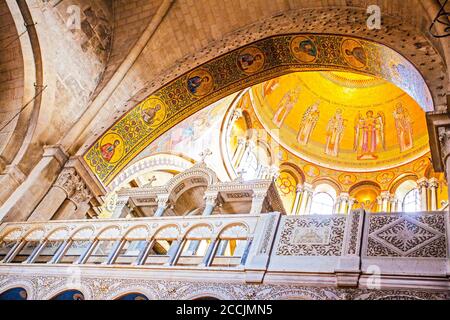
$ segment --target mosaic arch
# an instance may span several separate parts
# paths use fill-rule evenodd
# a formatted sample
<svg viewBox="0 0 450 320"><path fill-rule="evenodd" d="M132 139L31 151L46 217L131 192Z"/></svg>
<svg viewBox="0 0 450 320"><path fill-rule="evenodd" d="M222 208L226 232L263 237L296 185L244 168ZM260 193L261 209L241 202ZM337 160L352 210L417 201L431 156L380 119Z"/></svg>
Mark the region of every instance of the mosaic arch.
<svg viewBox="0 0 450 320"><path fill-rule="evenodd" d="M430 92L421 75L413 65L402 56L390 48L371 41L351 37L323 34L291 34L269 37L223 55L181 76L155 92L122 117L99 138L87 151L83 156L84 160L98 178L104 185L108 185L114 178L133 158L158 137L175 125L208 105L234 92L284 74L302 71L347 71L381 78L389 81L410 95L424 111L433 111L433 103Z"/></svg>

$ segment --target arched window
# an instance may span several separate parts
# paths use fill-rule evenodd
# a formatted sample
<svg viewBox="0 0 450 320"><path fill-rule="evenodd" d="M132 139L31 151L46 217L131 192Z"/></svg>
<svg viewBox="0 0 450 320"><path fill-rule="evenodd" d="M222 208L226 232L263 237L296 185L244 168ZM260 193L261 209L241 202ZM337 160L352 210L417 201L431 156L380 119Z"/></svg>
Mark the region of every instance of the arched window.
<svg viewBox="0 0 450 320"><path fill-rule="evenodd" d="M403 200L403 211L406 212L416 212L421 210L421 201L419 191L416 187L408 192L406 194Z"/></svg>
<svg viewBox="0 0 450 320"><path fill-rule="evenodd" d="M401 210L404 212L416 212L421 210L421 203L420 194L416 182L412 180L406 180L399 185L395 192L395 197L401 201Z"/></svg>
<svg viewBox="0 0 450 320"><path fill-rule="evenodd" d="M336 191L333 187L328 184L321 184L316 187L313 195L311 208L309 214L319 214L328 215L333 214L333 210L335 202L336 196Z"/></svg>
<svg viewBox="0 0 450 320"><path fill-rule="evenodd" d="M333 196L326 192L320 192L315 194L314 193L311 209L311 214L332 214L333 212L334 201Z"/></svg>

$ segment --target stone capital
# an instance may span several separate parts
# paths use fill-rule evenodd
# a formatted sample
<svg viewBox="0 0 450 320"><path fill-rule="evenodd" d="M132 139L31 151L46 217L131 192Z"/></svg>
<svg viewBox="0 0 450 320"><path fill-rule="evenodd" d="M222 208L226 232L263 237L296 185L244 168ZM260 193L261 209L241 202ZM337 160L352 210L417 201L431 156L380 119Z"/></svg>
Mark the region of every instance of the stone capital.
<svg viewBox="0 0 450 320"><path fill-rule="evenodd" d="M60 145L56 145L52 146L44 146L43 148L44 150L43 157L53 157L59 162L61 166L64 166L67 161L68 161L69 157L68 155Z"/></svg>
<svg viewBox="0 0 450 320"><path fill-rule="evenodd" d="M418 180L417 181L417 185L421 188L425 187L426 188L427 188L429 184L428 180L424 177L425 178L422 178Z"/></svg>
<svg viewBox="0 0 450 320"><path fill-rule="evenodd" d="M439 184L439 180L433 177L428 180L428 187L431 188L438 188Z"/></svg>
<svg viewBox="0 0 450 320"><path fill-rule="evenodd" d="M381 200L385 200L389 201L390 200L392 196L389 191L382 191L380 194Z"/></svg>
<svg viewBox="0 0 450 320"><path fill-rule="evenodd" d="M163 194L165 195L158 195L157 198L158 207L164 208L164 209L168 208L169 204L169 195L167 194Z"/></svg>
<svg viewBox="0 0 450 320"><path fill-rule="evenodd" d="M206 205L210 205L215 206L217 204L218 200L218 192L208 192L204 194L204 198L205 202Z"/></svg>

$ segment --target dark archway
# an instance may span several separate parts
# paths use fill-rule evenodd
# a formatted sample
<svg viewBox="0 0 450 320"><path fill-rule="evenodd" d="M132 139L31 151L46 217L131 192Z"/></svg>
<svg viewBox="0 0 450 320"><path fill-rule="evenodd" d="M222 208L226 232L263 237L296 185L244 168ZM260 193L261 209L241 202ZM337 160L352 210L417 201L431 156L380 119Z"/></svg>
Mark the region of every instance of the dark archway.
<svg viewBox="0 0 450 320"><path fill-rule="evenodd" d="M27 300L28 296L27 292L24 288L18 287L17 288L13 288L6 291L0 294L0 301L7 300Z"/></svg>
<svg viewBox="0 0 450 320"><path fill-rule="evenodd" d="M69 301L80 300L85 300L83 293L77 290L69 290L62 292L50 299L51 300L65 300Z"/></svg>
<svg viewBox="0 0 450 320"><path fill-rule="evenodd" d="M123 295L118 298L114 299L117 300L132 300L136 301L141 300L149 300L144 294L138 293L129 293L124 295Z"/></svg>

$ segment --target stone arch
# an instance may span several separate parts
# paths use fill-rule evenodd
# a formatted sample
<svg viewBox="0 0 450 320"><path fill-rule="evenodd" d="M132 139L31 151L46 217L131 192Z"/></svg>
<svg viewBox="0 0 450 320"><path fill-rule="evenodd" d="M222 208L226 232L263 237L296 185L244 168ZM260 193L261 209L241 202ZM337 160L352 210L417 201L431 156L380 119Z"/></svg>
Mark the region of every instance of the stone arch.
<svg viewBox="0 0 450 320"><path fill-rule="evenodd" d="M338 182L330 178L327 178L321 177L317 179L315 179L312 183L313 189L315 189L320 185L324 184L328 185L333 189L335 190L337 197L342 191L342 189Z"/></svg>
<svg viewBox="0 0 450 320"><path fill-rule="evenodd" d="M92 289L85 284L81 283L76 285L65 284L52 289L51 291L38 298L40 300L51 300L60 295L66 292L73 291L75 291L81 293L85 301L86 300L93 300L94 296L92 292Z"/></svg>
<svg viewBox="0 0 450 320"><path fill-rule="evenodd" d="M92 239L95 233L95 228L92 226L83 226L74 230L70 235L70 239L73 240L88 240Z"/></svg>
<svg viewBox="0 0 450 320"><path fill-rule="evenodd" d="M60 227L56 228L47 233L48 234L44 237L48 240L54 241L59 240L65 240L69 238L69 236L70 232L68 228L64 227Z"/></svg>
<svg viewBox="0 0 450 320"><path fill-rule="evenodd" d="M214 298L218 300L234 300L237 298L233 296L229 293L229 292L219 287L209 287L211 288L199 289L195 289L191 290L188 294L183 295L181 299L184 300L196 300L200 298L209 297L210 297Z"/></svg>
<svg viewBox="0 0 450 320"><path fill-rule="evenodd" d="M144 284L132 283L134 284L125 285L113 290L106 295L103 299L106 300L117 300L121 297L125 295L133 293L137 293L141 294L145 296L150 300L156 300L160 299L160 296L158 292L149 286L143 285Z"/></svg>
<svg viewBox="0 0 450 320"><path fill-rule="evenodd" d="M305 181L305 176L303 170L300 169L296 164L289 162L285 162L281 164L280 168L280 172L285 171L289 173L291 175L296 179L297 184L303 184Z"/></svg>
<svg viewBox="0 0 450 320"><path fill-rule="evenodd" d="M184 113L179 120L180 121L184 119L188 116L201 109L206 105L230 93L251 85L268 79L278 75L286 74L295 71L301 71L302 67L294 62L292 65L283 70L279 68L276 75L273 70L270 75L264 71L257 72L250 77L247 76L246 81L234 88L230 87L216 88L209 93L200 98L195 98L194 103L190 105L189 112ZM391 49L385 46L374 42L356 38L336 36L329 37L337 37L343 41L343 39L350 39L361 43L361 45L380 49L379 56L392 55L400 59L405 65L409 66L417 79L423 79L413 65L400 55ZM194 69L191 73L187 73L181 76L158 91L169 91L177 87L179 91L185 80L187 81L190 75L196 72L205 72L206 69L221 59L226 59L223 57L219 57L205 65ZM113 168L96 172L101 181L108 184L113 176L118 172L125 163L134 157L134 155L128 154L121 159L121 163ZM428 87L424 84L423 89L424 96L420 98L422 106L427 110L433 109L431 99L429 95ZM292 40L296 37L327 37L326 35L296 34L288 34L290 35L274 36L268 39L272 40L284 38ZM94 145L84 156L85 161L89 164L94 159L100 161L98 151ZM157 137L156 130L145 131L141 134L149 134L145 137L146 145ZM338 69L374 75L377 73L358 70L348 66L340 66ZM139 111L143 104L139 105L128 114L123 117L120 121L126 121L127 117L135 116ZM331 68L322 63L320 69L327 70L336 70L336 65ZM267 38L251 44L253 46L262 45ZM150 102L156 99L157 94L152 95L144 103ZM160 125L159 128L169 129L172 126L163 124L164 120ZM237 55L239 52L239 48L225 55ZM392 76L392 70L379 76L388 77ZM399 81L395 81L397 86L402 87L402 85ZM211 100L210 94L214 94L214 100ZM403 89L408 90L403 84ZM380 58L380 61L385 61ZM425 106L424 101L427 101ZM170 107L165 106L166 109ZM389 68L393 68L391 65ZM393 78L391 80L394 82Z"/></svg>
<svg viewBox="0 0 450 320"><path fill-rule="evenodd" d="M419 179L418 178L417 174L413 173L404 173L392 181L388 189L391 193L395 193L396 192L398 187L404 182L408 180L411 180L415 182Z"/></svg>
<svg viewBox="0 0 450 320"><path fill-rule="evenodd" d="M123 235L123 231L121 226L119 225L111 225L113 226L108 226L100 230L99 230L95 236L96 239L101 240L117 240L121 239Z"/></svg>
<svg viewBox="0 0 450 320"><path fill-rule="evenodd" d="M214 228L211 224L207 223L200 223L192 226L184 232L183 238L188 239L190 239L190 237L197 239L209 239L214 232ZM206 236L205 234L206 231Z"/></svg>
<svg viewBox="0 0 450 320"><path fill-rule="evenodd" d="M148 239L150 234L150 230L148 226L144 224L140 225L133 226L124 231L123 238L126 239L144 239L142 240Z"/></svg>
<svg viewBox="0 0 450 320"><path fill-rule="evenodd" d="M7 291L16 288L21 288L25 290L27 295L26 301L27 300L35 300L36 293L31 282L32 281L22 280L13 280L9 282L1 287L0 288L0 294L2 294Z"/></svg>
<svg viewBox="0 0 450 320"><path fill-rule="evenodd" d="M181 227L176 224L169 224L167 225L161 226L157 229L155 231L152 237L154 239L167 239L174 240L178 239L181 235Z"/></svg>
<svg viewBox="0 0 450 320"><path fill-rule="evenodd" d="M218 238L227 237L227 238L238 239L247 239L250 234L250 230L249 226L245 223L232 223L224 226L219 230L218 234Z"/></svg>

